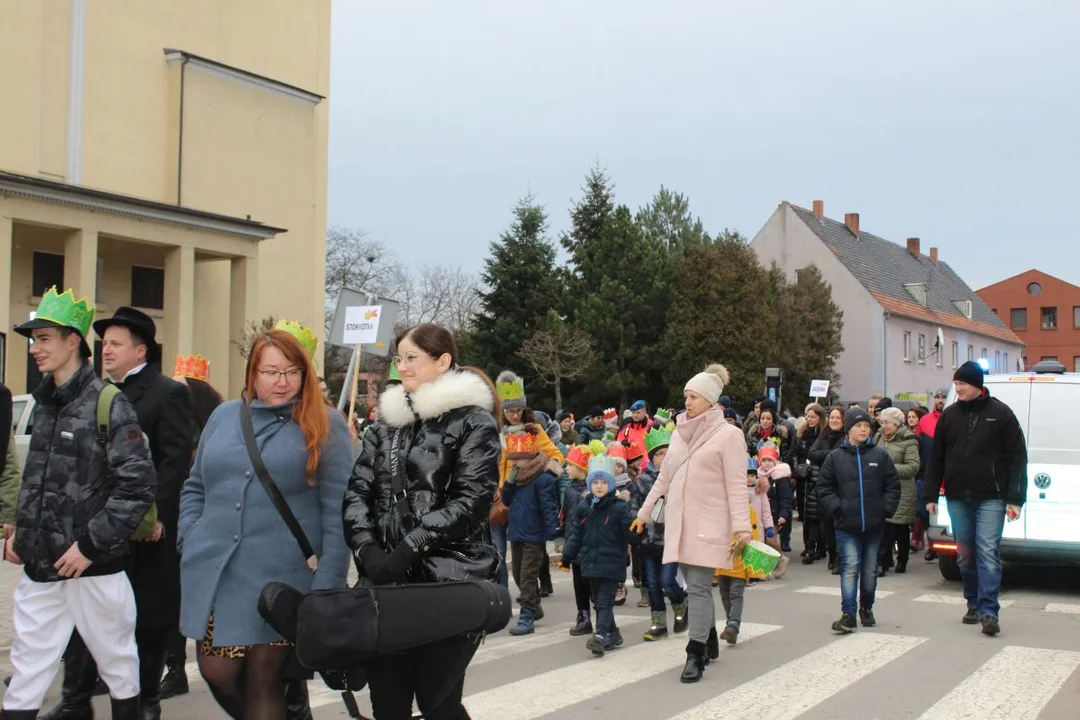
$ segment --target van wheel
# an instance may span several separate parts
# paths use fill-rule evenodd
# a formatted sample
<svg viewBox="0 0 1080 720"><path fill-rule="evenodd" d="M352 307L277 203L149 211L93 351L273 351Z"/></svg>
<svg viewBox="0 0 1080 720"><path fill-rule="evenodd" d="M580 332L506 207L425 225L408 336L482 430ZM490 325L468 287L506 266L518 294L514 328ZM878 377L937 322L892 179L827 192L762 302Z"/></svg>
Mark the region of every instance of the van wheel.
<svg viewBox="0 0 1080 720"><path fill-rule="evenodd" d="M956 554L943 554L938 555L939 570L944 579L952 581L959 581L962 579L957 560Z"/></svg>

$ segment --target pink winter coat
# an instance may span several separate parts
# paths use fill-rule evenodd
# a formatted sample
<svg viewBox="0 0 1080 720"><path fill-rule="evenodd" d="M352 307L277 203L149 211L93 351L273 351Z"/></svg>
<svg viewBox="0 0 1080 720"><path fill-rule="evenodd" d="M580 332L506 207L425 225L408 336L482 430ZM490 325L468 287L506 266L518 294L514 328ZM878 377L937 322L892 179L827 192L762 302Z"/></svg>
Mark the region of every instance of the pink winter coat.
<svg viewBox="0 0 1080 720"><path fill-rule="evenodd" d="M731 541L734 532L751 532L746 480L748 457L745 438L741 431L724 420L722 408L715 407L691 421L681 414L667 455L662 464L658 478L638 514L639 522L648 522L652 509L661 496L666 496L664 563L674 562L708 568L731 569ZM692 451L689 461L683 462Z"/></svg>

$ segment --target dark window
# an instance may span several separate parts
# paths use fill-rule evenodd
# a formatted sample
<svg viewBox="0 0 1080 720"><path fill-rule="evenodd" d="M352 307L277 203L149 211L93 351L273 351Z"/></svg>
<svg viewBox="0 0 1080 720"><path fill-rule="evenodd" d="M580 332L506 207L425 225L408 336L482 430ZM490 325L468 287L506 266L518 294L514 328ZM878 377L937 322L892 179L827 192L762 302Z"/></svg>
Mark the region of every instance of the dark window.
<svg viewBox="0 0 1080 720"><path fill-rule="evenodd" d="M1018 330L1026 330L1027 324L1027 312L1026 308L1011 308L1011 328Z"/></svg>
<svg viewBox="0 0 1080 720"><path fill-rule="evenodd" d="M49 288L56 286L60 292L63 292L64 276L64 255L58 254L34 251L33 255L32 284L32 296L41 298Z"/></svg>
<svg viewBox="0 0 1080 720"><path fill-rule="evenodd" d="M1034 297L1038 296L1042 293L1042 288L1040 284L1036 282L1032 282L1027 286L1027 290L1030 295Z"/></svg>
<svg viewBox="0 0 1080 720"><path fill-rule="evenodd" d="M1042 330L1054 330L1057 326L1057 307L1045 307L1041 309L1041 326Z"/></svg>
<svg viewBox="0 0 1080 720"><path fill-rule="evenodd" d="M133 265L131 275L131 305L139 308L164 310L164 270L159 268L152 268L143 266Z"/></svg>
<svg viewBox="0 0 1080 720"><path fill-rule="evenodd" d="M1080 306L1073 306L1074 320L1074 329L1080 329Z"/></svg>

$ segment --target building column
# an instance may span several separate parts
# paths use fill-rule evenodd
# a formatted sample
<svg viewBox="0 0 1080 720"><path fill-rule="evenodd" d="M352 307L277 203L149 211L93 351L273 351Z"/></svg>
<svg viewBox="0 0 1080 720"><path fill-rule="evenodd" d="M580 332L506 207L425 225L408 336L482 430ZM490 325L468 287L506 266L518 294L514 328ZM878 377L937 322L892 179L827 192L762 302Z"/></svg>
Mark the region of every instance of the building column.
<svg viewBox="0 0 1080 720"><path fill-rule="evenodd" d="M257 309L257 258L253 256L236 258L231 259L231 272L229 318L229 335L231 346L229 356L229 382L226 397L238 397L244 388L246 362L240 351L243 343L249 322L259 320L255 316Z"/></svg>
<svg viewBox="0 0 1080 720"><path fill-rule="evenodd" d="M167 374L171 372L174 359L178 355L187 355L193 353L195 309L194 296L195 274L195 255L193 247L173 247L166 251L165 258L164 310L165 310L162 369Z"/></svg>
<svg viewBox="0 0 1080 720"><path fill-rule="evenodd" d="M13 223L11 218L0 216L0 268L8 268L0 271L0 327L0 332L4 332L6 339L4 350L4 357L0 358L3 372L0 372L0 382L7 384L7 370L10 365L12 336L11 328L16 324L11 316L11 275L13 266L12 257L12 249Z"/></svg>
<svg viewBox="0 0 1080 720"><path fill-rule="evenodd" d="M57 289L61 292L67 289L72 289L76 299L87 297L92 305L96 302L97 290L98 246L98 234L96 230L78 229L69 234L65 240L64 259L64 287Z"/></svg>

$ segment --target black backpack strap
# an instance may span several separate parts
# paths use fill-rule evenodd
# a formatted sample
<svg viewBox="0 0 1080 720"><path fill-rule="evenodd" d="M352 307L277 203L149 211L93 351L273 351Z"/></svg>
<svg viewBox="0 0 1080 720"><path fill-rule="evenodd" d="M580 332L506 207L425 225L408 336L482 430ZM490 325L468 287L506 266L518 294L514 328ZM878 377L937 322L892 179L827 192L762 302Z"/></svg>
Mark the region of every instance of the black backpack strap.
<svg viewBox="0 0 1080 720"><path fill-rule="evenodd" d="M405 465L401 457L401 435L404 429L399 427L393 430L391 438L390 457L391 485L394 508L403 526L407 531L413 529L415 523L408 500L406 488L406 474Z"/></svg>
<svg viewBox="0 0 1080 720"><path fill-rule="evenodd" d="M317 569L318 561L311 544L280 490L270 475L262 459L256 440L249 406L245 399L241 399L240 416L242 433L249 456L262 486L297 542L307 561L308 566L313 572Z"/></svg>

